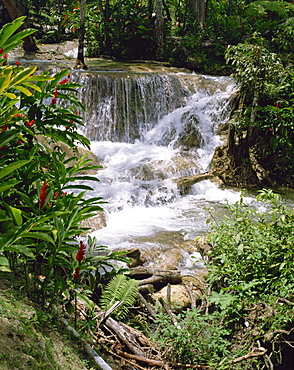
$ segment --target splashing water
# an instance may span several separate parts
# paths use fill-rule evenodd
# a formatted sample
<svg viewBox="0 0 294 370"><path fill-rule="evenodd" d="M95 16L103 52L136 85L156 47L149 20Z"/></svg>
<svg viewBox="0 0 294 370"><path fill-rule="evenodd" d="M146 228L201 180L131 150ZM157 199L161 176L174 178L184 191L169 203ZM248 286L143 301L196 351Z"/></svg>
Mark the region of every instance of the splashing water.
<svg viewBox="0 0 294 370"><path fill-rule="evenodd" d="M98 157L103 167L98 173L99 183L95 184L95 196L101 196L109 203L105 206L107 226L91 233L96 237L99 244L115 248L139 248L143 250L168 250L169 245L176 243L178 249L183 249L184 243L207 231L206 218L208 217L205 207L210 206L215 209L227 199L234 202L239 198L239 194L230 190L222 190L208 180L194 185L188 195L181 196L174 179L207 171L216 146L221 145L221 139L217 134L217 128L229 118L231 97L237 88L232 79L225 77L195 76L191 74L153 75L124 76L117 74L94 78L100 89L99 95L91 79L91 101L85 96L81 95L88 112L86 117L87 125L83 132L92 140L91 149ZM89 94L90 77L86 74L82 83L86 86L81 94ZM180 265L192 265L185 251ZM137 114L130 112L136 108Z"/></svg>

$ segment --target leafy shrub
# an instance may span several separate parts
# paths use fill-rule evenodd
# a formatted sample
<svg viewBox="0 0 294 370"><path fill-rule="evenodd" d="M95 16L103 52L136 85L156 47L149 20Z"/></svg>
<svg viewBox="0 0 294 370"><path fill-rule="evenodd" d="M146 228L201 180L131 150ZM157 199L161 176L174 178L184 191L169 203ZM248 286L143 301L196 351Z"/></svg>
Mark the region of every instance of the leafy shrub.
<svg viewBox="0 0 294 370"><path fill-rule="evenodd" d="M208 281L211 285L212 292L208 299L223 316L223 322L233 329L232 339L237 336L244 338L248 352L254 343L264 343L272 353L272 363L280 363L280 354L284 340L281 333L290 334L287 330L293 326L293 297L294 285L293 270L294 266L293 255L294 236L293 232L294 216L292 210L280 204L279 197L270 190L262 190L257 197L257 201L262 201L267 208L266 212L258 211L252 207L248 207L242 199L233 206L226 206L232 214L221 223L214 225L213 231L209 234L208 241L213 247L209 257L208 269L209 269ZM263 363L262 357L258 362Z"/></svg>
<svg viewBox="0 0 294 370"><path fill-rule="evenodd" d="M86 256L87 245L83 241L80 235L87 230L81 222L102 211L102 199L98 197L86 197L86 192L93 189L90 185L80 183L86 181L99 181L96 176L90 176L84 172L91 170L97 170L100 166L93 166L86 156L78 157L77 144L89 147L89 140L77 133L77 127L83 124L78 111L84 109L75 94L80 85L70 81L70 70L61 70L52 77L46 72L35 76L36 67L22 67L18 61L15 66L6 65L6 55L0 70L0 134L0 269L7 272L11 271L18 276L24 278L28 295L39 301L48 308L52 308L53 304L68 303L80 292L82 286L86 293L92 293L79 283L87 271L96 271L100 265L112 265L111 260L124 258L118 253L107 253L106 248L99 248L93 240L89 240L89 251L91 255ZM23 37L33 32L30 30L13 35L25 18L20 18L5 26L0 33L0 56L20 44ZM60 145L61 141L73 149L73 157L67 157ZM92 289L98 281L87 279ZM93 256L102 249L105 255Z"/></svg>
<svg viewBox="0 0 294 370"><path fill-rule="evenodd" d="M179 326L171 325L170 318L163 314L159 313L156 320L157 328L155 335L155 339L163 346L166 358L173 363L177 363L195 365L210 365L215 369L221 369L219 363L224 357L229 356L229 343L226 339L230 333L228 329L221 325L218 315L206 315L197 310L193 309L176 317Z"/></svg>

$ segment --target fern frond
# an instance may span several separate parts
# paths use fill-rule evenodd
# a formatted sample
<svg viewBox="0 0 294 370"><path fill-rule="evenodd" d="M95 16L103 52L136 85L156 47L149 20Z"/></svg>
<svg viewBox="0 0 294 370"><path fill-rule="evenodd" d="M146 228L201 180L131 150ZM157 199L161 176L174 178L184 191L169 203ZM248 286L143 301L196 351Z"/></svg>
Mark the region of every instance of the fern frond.
<svg viewBox="0 0 294 370"><path fill-rule="evenodd" d="M135 302L137 297L138 287L138 283L136 280L128 278L122 274L118 274L110 281L102 291L102 292L99 304L104 311L108 310L115 302L119 301L123 302L114 313L114 317L124 318L128 313L128 307L131 307Z"/></svg>

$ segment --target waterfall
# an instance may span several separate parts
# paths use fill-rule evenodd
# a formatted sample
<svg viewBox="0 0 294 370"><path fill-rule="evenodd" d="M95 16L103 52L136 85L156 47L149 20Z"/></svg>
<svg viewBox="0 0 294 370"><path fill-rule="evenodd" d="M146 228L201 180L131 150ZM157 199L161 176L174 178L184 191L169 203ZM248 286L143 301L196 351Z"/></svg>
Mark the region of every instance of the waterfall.
<svg viewBox="0 0 294 370"><path fill-rule="evenodd" d="M97 156L104 168L96 173L101 182L95 184L94 196L101 196L108 202L105 206L106 226L98 230L93 230L92 235L97 238L97 243L114 248L137 248L147 253L146 264L153 264L166 259L171 250L181 251L182 258L177 263L177 267L194 268L195 264L190 258L193 253L187 246L194 238L207 230L206 220L207 214L204 207L209 206L215 207L227 197L235 201L240 196L230 190L222 190L208 180L194 186L186 196L181 196L174 179L207 171L215 148L223 142L217 134L218 127L229 118L231 98L236 89L233 78L225 77L214 77L174 71L166 69L165 73L113 71L109 72L88 71L75 73L76 80L83 85L79 92L79 97L86 108L83 132L91 141L91 149Z"/></svg>
<svg viewBox="0 0 294 370"><path fill-rule="evenodd" d="M160 144L166 146L180 134L180 130L190 129L195 131L195 127L199 118L199 114L195 109L198 104L204 115L210 103L205 101L212 96L216 97L227 89L229 85L233 85L232 79L220 77L216 78L191 74L169 73L129 73L117 72L90 72L79 74L79 81L83 86L78 96L87 109L84 118L86 125L82 132L92 141L107 141L133 143L137 140L144 141L147 133L158 127L159 122L164 126L164 118L169 120L170 132L164 132L164 137ZM222 104L229 99L229 93L226 97L222 97L213 105ZM226 112L226 108L222 107L223 112Z"/></svg>

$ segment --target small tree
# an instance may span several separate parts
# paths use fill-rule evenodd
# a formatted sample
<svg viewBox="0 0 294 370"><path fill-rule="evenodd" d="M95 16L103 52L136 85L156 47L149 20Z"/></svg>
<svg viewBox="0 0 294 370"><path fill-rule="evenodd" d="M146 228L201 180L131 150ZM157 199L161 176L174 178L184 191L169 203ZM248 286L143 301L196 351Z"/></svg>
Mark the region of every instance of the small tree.
<svg viewBox="0 0 294 370"><path fill-rule="evenodd" d="M226 61L231 63L235 69L235 76L240 84L239 105L234 118L230 123L229 133L228 152L230 156L230 163L233 170L237 172L242 179L249 179L252 185L257 185L259 181L255 173L252 168L250 157L250 149L255 142L253 135L256 119L257 112L261 102L261 96L265 96L267 87L271 84L279 84L281 79L286 73L284 68L279 58L276 54L269 52L262 44L259 39L257 43L240 43L237 45L228 47L225 55Z"/></svg>
<svg viewBox="0 0 294 370"><path fill-rule="evenodd" d="M77 59L75 67L76 68L82 67L83 69L87 69L87 67L84 60L84 48L85 28L85 16L86 4L86 0L81 0L80 3L80 26L78 44L78 52Z"/></svg>

